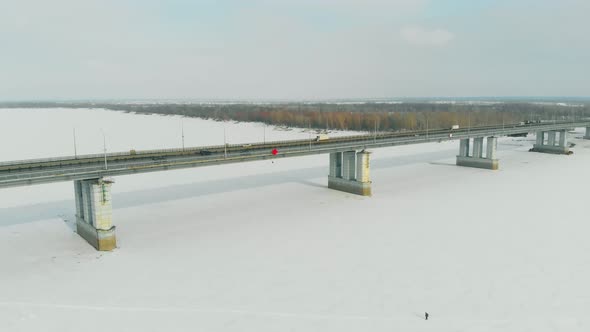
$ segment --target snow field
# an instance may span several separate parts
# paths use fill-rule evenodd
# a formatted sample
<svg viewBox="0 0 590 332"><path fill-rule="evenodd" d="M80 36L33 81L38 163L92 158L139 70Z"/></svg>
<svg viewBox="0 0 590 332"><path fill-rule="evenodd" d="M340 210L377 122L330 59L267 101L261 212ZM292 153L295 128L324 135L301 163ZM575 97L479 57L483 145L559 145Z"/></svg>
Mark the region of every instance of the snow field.
<svg viewBox="0 0 590 332"><path fill-rule="evenodd" d="M573 137L575 155L559 156L528 152L534 138L501 138L499 144L500 171L454 167L458 141L376 149L372 155L373 198L362 197L326 189L329 156L323 155L118 177L113 187L114 222L117 226L118 250L106 253L97 252L72 232L73 184L63 183L1 190L0 214L0 319L6 331L52 331L103 330L106 323L116 330L143 331L588 331L590 323L584 315L590 305L590 265L588 231L587 187L590 182L590 141L579 140L580 130ZM113 115L122 129L133 125L136 136L150 138L153 126L171 117L151 117L105 112L101 115L110 121ZM242 124L230 126L236 137L248 137L253 129ZM58 111L46 121L60 122L71 114ZM45 133L40 128L31 139L40 142ZM219 123L203 121L205 128ZM432 316L424 322L425 310Z"/></svg>

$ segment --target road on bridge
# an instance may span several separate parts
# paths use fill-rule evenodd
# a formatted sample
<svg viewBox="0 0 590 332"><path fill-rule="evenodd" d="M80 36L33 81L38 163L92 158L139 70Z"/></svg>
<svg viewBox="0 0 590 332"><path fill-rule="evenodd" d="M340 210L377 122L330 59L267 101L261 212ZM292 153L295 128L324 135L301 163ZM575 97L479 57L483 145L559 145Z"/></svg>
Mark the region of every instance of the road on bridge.
<svg viewBox="0 0 590 332"><path fill-rule="evenodd" d="M247 143L222 146L209 146L180 149L133 151L118 153L88 155L6 162L0 163L0 187L9 187L111 176L233 163L284 157L290 157L383 147L462 139L487 136L502 136L543 131L560 130L590 126L590 120L547 122L525 124L515 124L452 129L442 129L401 132L382 132L371 134L339 137L322 140L296 140L259 143ZM275 148L277 153L273 154Z"/></svg>

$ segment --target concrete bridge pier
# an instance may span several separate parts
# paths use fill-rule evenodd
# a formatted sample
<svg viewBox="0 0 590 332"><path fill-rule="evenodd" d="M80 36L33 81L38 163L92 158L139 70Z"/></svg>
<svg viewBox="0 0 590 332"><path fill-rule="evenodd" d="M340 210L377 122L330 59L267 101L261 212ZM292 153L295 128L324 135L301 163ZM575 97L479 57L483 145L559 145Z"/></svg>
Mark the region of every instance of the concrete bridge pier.
<svg viewBox="0 0 590 332"><path fill-rule="evenodd" d="M363 150L359 152L353 151L330 153L330 161L328 181L328 188L364 196L371 196L370 165L370 156L371 152Z"/></svg>
<svg viewBox="0 0 590 332"><path fill-rule="evenodd" d="M108 251L113 250L116 246L115 227L112 223L112 204L111 187L114 182L112 179L102 178L79 180L74 181L76 209L76 221L77 233L96 249L100 251Z"/></svg>
<svg viewBox="0 0 590 332"><path fill-rule="evenodd" d="M590 127L586 127L586 132L584 138L585 139L586 139L590 140Z"/></svg>
<svg viewBox="0 0 590 332"><path fill-rule="evenodd" d="M566 130L557 130L559 131L537 132L536 142L531 150L531 151L544 153L563 154L569 154L570 152L567 137L568 134Z"/></svg>
<svg viewBox="0 0 590 332"><path fill-rule="evenodd" d="M492 137L487 137L487 143L485 147L485 157L484 154L484 137L474 138L472 152L470 155L470 139L468 138L460 140L460 151L456 161L456 165L460 166L480 168L493 170L497 170L499 167L499 163L497 157L497 137L490 136Z"/></svg>

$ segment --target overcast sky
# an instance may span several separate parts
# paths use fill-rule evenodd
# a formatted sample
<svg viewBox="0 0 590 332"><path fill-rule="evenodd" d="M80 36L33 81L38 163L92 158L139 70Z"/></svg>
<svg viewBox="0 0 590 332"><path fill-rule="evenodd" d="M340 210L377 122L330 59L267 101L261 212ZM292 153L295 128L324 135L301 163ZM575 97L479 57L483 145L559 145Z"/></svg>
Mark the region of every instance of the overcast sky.
<svg viewBox="0 0 590 332"><path fill-rule="evenodd" d="M586 0L203 0L51 0L0 0L0 100L59 99L157 99L180 98L203 99L302 99L461 96L590 96L590 1Z"/></svg>

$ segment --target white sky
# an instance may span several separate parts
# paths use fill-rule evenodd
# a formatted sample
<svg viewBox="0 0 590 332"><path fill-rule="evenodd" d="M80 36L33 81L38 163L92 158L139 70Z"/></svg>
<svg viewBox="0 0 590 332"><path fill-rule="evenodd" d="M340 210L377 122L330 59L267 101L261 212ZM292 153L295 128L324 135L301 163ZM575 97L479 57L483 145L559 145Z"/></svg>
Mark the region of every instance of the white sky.
<svg viewBox="0 0 590 332"><path fill-rule="evenodd" d="M0 1L0 100L148 98L237 99L301 99L454 96L589 96L590 22L587 18L590 2L582 0L496 0L364 0L305 0L199 1L177 0L166 1L144 0L113 1L37 0L8 1Z"/></svg>

